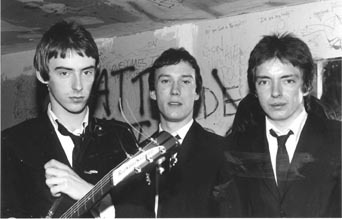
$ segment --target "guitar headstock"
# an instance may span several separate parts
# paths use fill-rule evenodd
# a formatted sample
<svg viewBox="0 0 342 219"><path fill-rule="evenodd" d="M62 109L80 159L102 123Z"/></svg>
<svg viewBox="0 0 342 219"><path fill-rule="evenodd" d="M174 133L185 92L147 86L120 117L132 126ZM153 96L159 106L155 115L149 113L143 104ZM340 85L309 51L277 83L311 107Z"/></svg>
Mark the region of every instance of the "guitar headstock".
<svg viewBox="0 0 342 219"><path fill-rule="evenodd" d="M176 152L179 145L178 140L169 133L164 131L153 135L149 140L148 138L148 143L135 154L127 160L119 165L113 172L113 176L112 177L113 181L113 185L115 186L130 176L136 174L138 174L143 171L143 169L149 165L158 164L164 160L163 157L171 156Z"/></svg>

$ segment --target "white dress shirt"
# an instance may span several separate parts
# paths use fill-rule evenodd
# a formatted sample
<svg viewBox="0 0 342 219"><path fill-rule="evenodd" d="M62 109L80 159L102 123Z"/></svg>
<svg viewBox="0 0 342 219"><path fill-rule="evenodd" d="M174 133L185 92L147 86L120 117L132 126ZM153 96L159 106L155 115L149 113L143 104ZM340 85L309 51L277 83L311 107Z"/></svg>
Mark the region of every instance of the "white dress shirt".
<svg viewBox="0 0 342 219"><path fill-rule="evenodd" d="M186 135L194 121L192 118L188 123L181 128L176 131L172 133L170 133L172 136L176 137L178 135L180 137L179 142L181 145ZM159 123L159 132L164 131Z"/></svg>
<svg viewBox="0 0 342 219"><path fill-rule="evenodd" d="M58 125L56 121L57 120L58 120L57 116L52 112L51 108L51 104L49 104L48 107L47 113L50 120L56 132L64 151L71 166L73 165L72 160L72 154L74 146L74 144L70 136L66 136L61 134L58 130ZM86 114L83 120L82 125L82 126L73 131L67 130L71 133L77 136L78 136L85 132L84 131L88 124L89 113L89 109L87 107L86 110Z"/></svg>
<svg viewBox="0 0 342 219"><path fill-rule="evenodd" d="M291 129L294 134L290 135L285 144L285 146L289 156L289 160L291 164L291 162L298 143L299 138L305 123L307 119L308 114L304 109L287 129L282 132L273 125L270 121L267 116L265 116L266 124L266 134L271 160L271 161L276 182L277 182L276 167L276 156L278 148L278 146L277 139L270 134L270 130L273 129L279 136L282 135L286 135Z"/></svg>

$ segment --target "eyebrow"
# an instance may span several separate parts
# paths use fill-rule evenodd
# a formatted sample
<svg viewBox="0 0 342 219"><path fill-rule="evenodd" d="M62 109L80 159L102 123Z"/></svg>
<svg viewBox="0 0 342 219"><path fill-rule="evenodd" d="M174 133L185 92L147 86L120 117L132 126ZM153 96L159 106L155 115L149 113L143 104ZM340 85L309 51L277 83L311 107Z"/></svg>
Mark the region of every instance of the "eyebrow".
<svg viewBox="0 0 342 219"><path fill-rule="evenodd" d="M185 78L194 78L193 75L183 75L180 77Z"/></svg>
<svg viewBox="0 0 342 219"><path fill-rule="evenodd" d="M173 77L169 74L162 74L158 76L158 79L162 77ZM181 75L181 78L194 78L193 75Z"/></svg>
<svg viewBox="0 0 342 219"><path fill-rule="evenodd" d="M285 75L281 76L281 79L294 77L297 78L301 77L295 74L287 74L289 75ZM256 79L268 79L273 78L269 76L265 76L261 75L262 76L256 76Z"/></svg>
<svg viewBox="0 0 342 219"><path fill-rule="evenodd" d="M54 69L56 70L60 70L60 69L64 70L68 70L69 71L73 70L73 68L70 68L62 66L59 66ZM90 69L95 69L95 66L91 65L92 66L88 66L80 70L82 70L82 71Z"/></svg>
<svg viewBox="0 0 342 219"><path fill-rule="evenodd" d="M255 76L256 79L268 79L272 77L266 76Z"/></svg>

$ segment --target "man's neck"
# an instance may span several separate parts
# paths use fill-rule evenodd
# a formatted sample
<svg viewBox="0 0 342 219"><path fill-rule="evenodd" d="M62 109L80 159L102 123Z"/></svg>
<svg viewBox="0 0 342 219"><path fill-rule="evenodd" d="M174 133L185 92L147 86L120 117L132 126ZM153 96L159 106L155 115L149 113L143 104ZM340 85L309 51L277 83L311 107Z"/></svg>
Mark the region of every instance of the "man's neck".
<svg viewBox="0 0 342 219"><path fill-rule="evenodd" d="M68 130L73 131L82 127L86 114L87 116L88 108L85 108L82 112L78 113L72 113L65 111L65 110L61 112L61 110L56 110L52 107L51 106L51 110L55 115L58 118L59 122L63 124Z"/></svg>
<svg viewBox="0 0 342 219"><path fill-rule="evenodd" d="M180 121L176 122L169 121L162 119L161 118L160 124L161 128L165 131L170 132L168 133L173 133L177 131L178 130L183 127L191 121L191 118L190 120L186 120L179 122Z"/></svg>

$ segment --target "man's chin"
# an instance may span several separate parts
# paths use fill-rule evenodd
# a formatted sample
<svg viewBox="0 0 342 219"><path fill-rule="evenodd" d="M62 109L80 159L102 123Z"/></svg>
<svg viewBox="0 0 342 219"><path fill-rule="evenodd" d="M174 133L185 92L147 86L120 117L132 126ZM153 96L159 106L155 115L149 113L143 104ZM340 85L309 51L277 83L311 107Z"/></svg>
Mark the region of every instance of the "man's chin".
<svg viewBox="0 0 342 219"><path fill-rule="evenodd" d="M76 107L67 109L68 112L74 114L80 114L84 112L86 108L86 106L82 106L84 107Z"/></svg>
<svg viewBox="0 0 342 219"><path fill-rule="evenodd" d="M283 114L269 114L267 115L270 120L277 121L282 121L287 119L287 117Z"/></svg>

